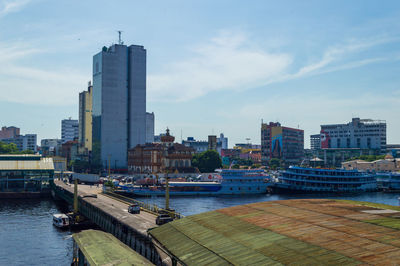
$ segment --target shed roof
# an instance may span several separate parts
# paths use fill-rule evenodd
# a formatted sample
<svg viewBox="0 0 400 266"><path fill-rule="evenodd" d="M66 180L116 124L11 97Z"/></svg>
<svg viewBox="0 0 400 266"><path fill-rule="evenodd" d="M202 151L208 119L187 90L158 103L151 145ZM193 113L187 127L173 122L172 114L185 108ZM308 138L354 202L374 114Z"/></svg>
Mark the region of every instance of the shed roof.
<svg viewBox="0 0 400 266"><path fill-rule="evenodd" d="M14 160L10 159L11 160L0 160L0 171L3 170L54 170L54 166L52 158L43 158L43 157L38 160L27 160L15 158Z"/></svg>
<svg viewBox="0 0 400 266"><path fill-rule="evenodd" d="M167 251L183 263L189 265L245 265L298 264L312 265L339 264L381 264L385 265L400 263L400 207L361 202L320 199L302 199L264 202L242 205L186 217L148 231L163 247ZM381 210L391 209L395 212L381 211L371 213L367 210Z"/></svg>
<svg viewBox="0 0 400 266"><path fill-rule="evenodd" d="M73 238L88 261L90 265L153 265L152 263L111 235L111 234L96 230L87 230L73 234Z"/></svg>

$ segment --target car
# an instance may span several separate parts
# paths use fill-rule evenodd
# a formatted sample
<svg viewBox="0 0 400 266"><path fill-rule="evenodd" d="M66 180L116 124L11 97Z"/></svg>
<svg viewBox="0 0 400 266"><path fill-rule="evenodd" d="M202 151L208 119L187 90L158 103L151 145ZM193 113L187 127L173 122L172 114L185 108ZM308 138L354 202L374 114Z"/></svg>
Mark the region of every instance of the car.
<svg viewBox="0 0 400 266"><path fill-rule="evenodd" d="M171 217L167 214L161 214L157 216L156 220L156 224L159 225L160 225L173 221L173 218Z"/></svg>
<svg viewBox="0 0 400 266"><path fill-rule="evenodd" d="M128 212L134 214L139 214L140 212L140 206L137 204L133 204L128 207Z"/></svg>

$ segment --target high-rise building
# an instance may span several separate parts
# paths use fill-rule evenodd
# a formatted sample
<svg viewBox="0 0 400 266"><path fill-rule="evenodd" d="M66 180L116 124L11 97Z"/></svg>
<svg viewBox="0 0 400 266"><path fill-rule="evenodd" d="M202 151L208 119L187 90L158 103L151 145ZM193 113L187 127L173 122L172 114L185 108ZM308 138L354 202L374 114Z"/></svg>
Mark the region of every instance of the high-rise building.
<svg viewBox="0 0 400 266"><path fill-rule="evenodd" d="M72 140L78 139L79 135L79 124L78 120L74 120L70 118L68 119L63 119L61 123L61 137L62 143L65 143L69 141L74 141Z"/></svg>
<svg viewBox="0 0 400 266"><path fill-rule="evenodd" d="M220 133L220 137L218 139L217 137L217 142L220 143L221 149L228 149L228 138L224 137L224 134L222 133Z"/></svg>
<svg viewBox="0 0 400 266"><path fill-rule="evenodd" d="M56 156L60 154L61 152L61 146L62 142L61 139L42 139L41 142L41 148L40 146L41 154L44 156Z"/></svg>
<svg viewBox="0 0 400 266"><path fill-rule="evenodd" d="M0 140L2 139L13 138L19 135L20 135L20 128L14 127L15 126L7 127L3 126L0 131Z"/></svg>
<svg viewBox="0 0 400 266"><path fill-rule="evenodd" d="M154 112L150 113L147 112L146 115L146 143L153 143L154 141L154 133L155 121Z"/></svg>
<svg viewBox="0 0 400 266"><path fill-rule="evenodd" d="M314 135L310 135L310 146L311 150L317 150L321 148L321 135L319 134L312 134Z"/></svg>
<svg viewBox="0 0 400 266"><path fill-rule="evenodd" d="M128 46L120 44L115 44L108 48L103 46L102 51L93 56L93 108L92 113L93 117L92 140L92 163L105 166L109 165L113 168L123 169L127 169L128 149L134 147L138 144L144 144L146 140L146 51L143 46L134 45Z"/></svg>
<svg viewBox="0 0 400 266"><path fill-rule="evenodd" d="M296 165L301 163L303 159L304 153L304 131L300 129L296 129L287 127L283 127L280 123L275 123L271 122L268 124L262 122L261 129L261 148L262 164L267 165L270 159L275 158L280 159L286 165Z"/></svg>
<svg viewBox="0 0 400 266"><path fill-rule="evenodd" d="M320 139L321 147L322 149L337 148L354 148L376 150L381 150L383 154L386 150L386 121L382 120L363 119L357 118L353 118L352 121L346 124L341 124L321 125Z"/></svg>
<svg viewBox="0 0 400 266"><path fill-rule="evenodd" d="M208 150L217 150L217 137L214 135L209 135L208 138Z"/></svg>
<svg viewBox="0 0 400 266"><path fill-rule="evenodd" d="M88 152L92 150L92 87L91 82L89 82L87 91L84 91L79 94L79 142L80 146L85 148Z"/></svg>

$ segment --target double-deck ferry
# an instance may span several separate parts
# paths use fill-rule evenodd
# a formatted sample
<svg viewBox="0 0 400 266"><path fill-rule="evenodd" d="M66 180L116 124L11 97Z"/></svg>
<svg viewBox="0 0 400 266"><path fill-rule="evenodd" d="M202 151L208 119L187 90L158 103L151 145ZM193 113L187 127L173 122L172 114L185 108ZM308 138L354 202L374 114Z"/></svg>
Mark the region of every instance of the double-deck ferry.
<svg viewBox="0 0 400 266"><path fill-rule="evenodd" d="M169 182L169 193L171 196L200 195L206 196L227 195L258 194L266 193L269 185L269 177L265 174L263 170L232 170L223 169L219 171L222 179L218 182ZM130 187L126 186L119 186L123 191L138 196L165 196L165 192L166 186L164 185L150 186L134 186Z"/></svg>
<svg viewBox="0 0 400 266"><path fill-rule="evenodd" d="M356 192L377 191L377 184L376 177L374 174L363 172L356 170L330 169L309 168L290 166L287 170L282 172L278 178L278 182L274 183L271 187L272 191L277 192L290 192L305 193L316 192L320 193L339 192Z"/></svg>
<svg viewBox="0 0 400 266"><path fill-rule="evenodd" d="M400 173L396 173L392 172L393 173L377 173L376 176L377 174L378 187L384 191L385 192L399 192L400 190Z"/></svg>

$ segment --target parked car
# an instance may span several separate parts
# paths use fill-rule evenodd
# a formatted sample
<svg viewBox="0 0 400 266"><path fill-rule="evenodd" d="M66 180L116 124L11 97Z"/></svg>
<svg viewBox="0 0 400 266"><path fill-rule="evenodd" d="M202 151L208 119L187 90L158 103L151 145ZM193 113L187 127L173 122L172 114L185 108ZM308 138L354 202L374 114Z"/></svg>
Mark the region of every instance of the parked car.
<svg viewBox="0 0 400 266"><path fill-rule="evenodd" d="M128 212L134 214L139 214L140 212L140 206L137 204L133 204L128 207Z"/></svg>
<svg viewBox="0 0 400 266"><path fill-rule="evenodd" d="M160 225L173 221L173 218L171 217L167 214L161 214L157 216L156 220L156 224L159 225Z"/></svg>

